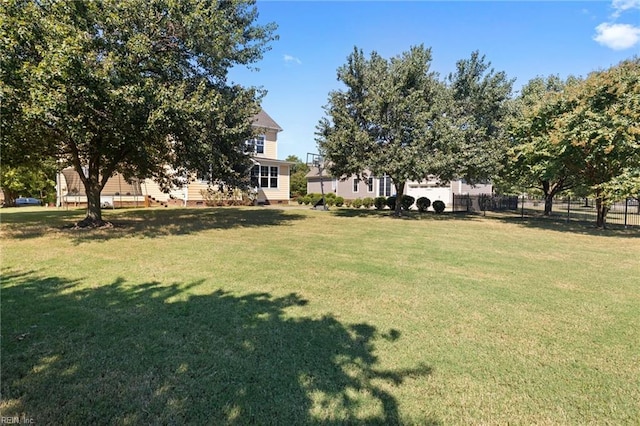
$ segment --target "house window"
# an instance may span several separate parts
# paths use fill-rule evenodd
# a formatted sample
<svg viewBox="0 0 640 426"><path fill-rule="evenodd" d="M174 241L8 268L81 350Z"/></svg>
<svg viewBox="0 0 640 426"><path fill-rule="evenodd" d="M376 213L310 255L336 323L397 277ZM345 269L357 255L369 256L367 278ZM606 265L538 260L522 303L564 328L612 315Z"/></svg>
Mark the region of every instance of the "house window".
<svg viewBox="0 0 640 426"><path fill-rule="evenodd" d="M359 188L359 178L355 177L353 180L353 192L356 193L358 192Z"/></svg>
<svg viewBox="0 0 640 426"><path fill-rule="evenodd" d="M385 175L385 176L379 178L379 196L387 196L387 197L391 195L391 180L389 176Z"/></svg>
<svg viewBox="0 0 640 426"><path fill-rule="evenodd" d="M374 192L373 185L373 181L374 183L373 177L369 177L367 183L368 189L367 189L370 193Z"/></svg>
<svg viewBox="0 0 640 426"><path fill-rule="evenodd" d="M252 152L258 154L264 154L265 150L265 135L259 135L254 138L246 141L245 143L246 147L246 152Z"/></svg>
<svg viewBox="0 0 640 426"><path fill-rule="evenodd" d="M273 167L265 166L259 166L257 165L252 168L251 173L251 185L255 187L266 188L278 188L278 183L279 169L277 166Z"/></svg>

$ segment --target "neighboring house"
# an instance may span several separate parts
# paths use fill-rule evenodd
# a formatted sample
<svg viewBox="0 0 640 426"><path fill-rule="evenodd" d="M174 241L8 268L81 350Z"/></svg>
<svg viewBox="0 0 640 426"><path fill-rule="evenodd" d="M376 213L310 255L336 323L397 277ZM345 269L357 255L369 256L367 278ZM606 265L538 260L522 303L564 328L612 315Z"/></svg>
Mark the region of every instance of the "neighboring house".
<svg viewBox="0 0 640 426"><path fill-rule="evenodd" d="M257 203L262 204L273 204L288 203L290 190L290 166L294 163L278 160L277 135L283 129L262 109L253 119L252 125L257 131L257 136L252 140L247 142L247 146L253 150L252 160L254 165L250 172L252 185L257 192ZM171 191L165 192L151 179L141 180L128 183L121 175L117 174L106 183L101 195L101 200L104 206L136 205L147 202L147 196L157 203L181 205L203 205L205 200L201 192L210 186L207 181L197 179ZM58 205L69 204L86 204L86 197L82 183L77 173L72 167L62 171L58 177Z"/></svg>
<svg viewBox="0 0 640 426"><path fill-rule="evenodd" d="M370 177L362 179L354 175L342 180L328 175L328 172L323 170L322 179L316 167L312 167L307 176L307 193L321 193L321 180L326 194L331 192L348 200L359 198L396 195L393 183L389 176L377 177ZM426 197L431 201L440 200L444 202L447 207L451 207L454 195L492 194L492 184L480 184L473 186L468 184L463 180L456 180L441 185L436 177L431 177L422 181L408 181L405 187L405 194L415 198Z"/></svg>

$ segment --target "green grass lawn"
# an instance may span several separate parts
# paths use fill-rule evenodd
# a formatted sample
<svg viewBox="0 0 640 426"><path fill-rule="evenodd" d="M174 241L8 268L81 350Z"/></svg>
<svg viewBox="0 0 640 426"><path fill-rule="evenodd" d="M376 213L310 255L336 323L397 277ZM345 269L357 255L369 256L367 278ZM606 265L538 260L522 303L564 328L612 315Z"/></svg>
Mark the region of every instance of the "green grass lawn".
<svg viewBox="0 0 640 426"><path fill-rule="evenodd" d="M150 209L105 211L105 217L117 226L101 230L75 230L62 227L82 218L84 212L35 209L2 209L1 376L1 416L32 418L38 424L431 424L637 424L640 414L640 237L639 229L598 231L582 224L493 216L413 216L399 220L374 211L339 210L328 212L289 208Z"/></svg>

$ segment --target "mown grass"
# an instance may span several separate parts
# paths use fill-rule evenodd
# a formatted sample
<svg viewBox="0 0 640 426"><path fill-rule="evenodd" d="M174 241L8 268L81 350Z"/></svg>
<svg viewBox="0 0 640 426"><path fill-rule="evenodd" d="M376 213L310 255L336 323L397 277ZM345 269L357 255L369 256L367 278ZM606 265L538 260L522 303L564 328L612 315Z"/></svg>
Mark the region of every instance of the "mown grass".
<svg viewBox="0 0 640 426"><path fill-rule="evenodd" d="M325 212L302 209L222 208L218 209L141 209L104 212L116 227L102 230L75 230L62 227L82 217L82 212L38 209L2 210L1 415L30 417L40 424L481 424L635 424L640 416L640 238L639 230L595 230L584 224L518 219L510 217L414 216L398 220L376 212L345 210Z"/></svg>

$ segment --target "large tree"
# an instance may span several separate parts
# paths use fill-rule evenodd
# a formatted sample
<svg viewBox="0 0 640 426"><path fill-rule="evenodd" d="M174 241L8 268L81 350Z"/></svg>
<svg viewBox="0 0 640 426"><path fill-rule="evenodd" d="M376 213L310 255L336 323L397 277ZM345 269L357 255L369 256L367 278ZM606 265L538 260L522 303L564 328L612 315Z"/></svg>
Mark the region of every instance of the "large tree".
<svg viewBox="0 0 640 426"><path fill-rule="evenodd" d="M87 216L82 224L101 225L100 192L109 178L118 171L128 178L154 178L165 187L194 171L205 172L212 182L220 181L232 185L243 181L250 163L242 144L251 134L250 117L258 111L259 91L228 83L227 72L231 66L251 64L260 58L273 37L273 25L255 26L257 11L252 1L140 0L49 1L9 0L2 3L2 78L3 152L23 157L36 149L74 167L84 184L88 202Z"/></svg>
<svg viewBox="0 0 640 426"><path fill-rule="evenodd" d="M610 204L616 199L638 195L640 180L640 58L635 57L603 71L591 73L582 84L572 86L559 101L557 108L560 112L554 121L553 142L560 146L570 171L579 177L584 184L588 186L595 195L597 214L596 227L605 227L607 214Z"/></svg>
<svg viewBox="0 0 640 426"><path fill-rule="evenodd" d="M421 45L388 60L373 51L368 59L358 47L347 57L347 63L338 69L337 77L347 88L331 92L325 111L327 116L321 120L318 126L318 145L333 176L363 175L368 173L378 176L388 175L393 181L397 194L403 194L406 182L412 180L421 180L430 175L439 175L446 179L448 157L444 154L453 129L447 116L451 105L444 86L430 69L431 50ZM401 215L401 197L397 196L395 215Z"/></svg>
<svg viewBox="0 0 640 426"><path fill-rule="evenodd" d="M514 113L510 121L510 131L511 145L502 178L511 187L520 190L536 189L542 191L545 199L544 216L552 213L553 198L563 191L577 188L580 184L578 176L570 171L560 145L552 142L553 122L559 113L558 102L566 87L579 84L580 80L571 76L564 80L557 76L552 75L545 78L536 77L523 86L515 102Z"/></svg>
<svg viewBox="0 0 640 426"><path fill-rule="evenodd" d="M455 103L455 116L458 126L461 130L461 136L453 148L452 156L458 165L457 175L472 184L491 180L499 174L507 144L507 124L512 110L511 101L511 93L514 80L508 79L505 72L495 70L485 56L475 50L468 59L459 60L456 65L456 71L448 76L448 85Z"/></svg>

